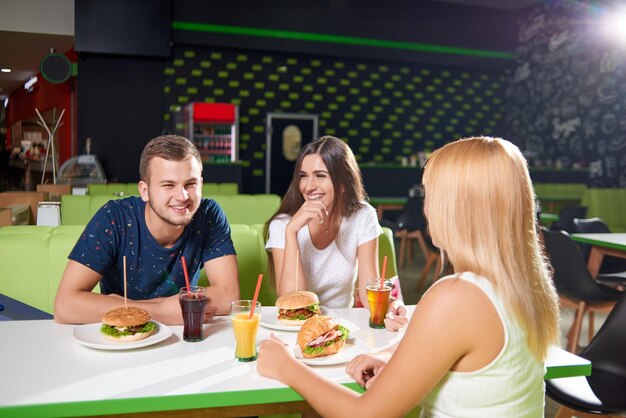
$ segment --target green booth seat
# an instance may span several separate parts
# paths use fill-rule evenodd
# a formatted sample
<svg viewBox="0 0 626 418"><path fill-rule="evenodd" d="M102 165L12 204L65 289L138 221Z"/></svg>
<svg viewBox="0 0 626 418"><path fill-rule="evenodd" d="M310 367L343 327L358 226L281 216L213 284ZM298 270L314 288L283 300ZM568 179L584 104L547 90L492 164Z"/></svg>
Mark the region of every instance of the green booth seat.
<svg viewBox="0 0 626 418"><path fill-rule="evenodd" d="M46 233L10 234L0 235L0 279L0 293L1 293L41 310L50 313L49 304L49 289L48 285L49 271L49 258L48 254L50 234Z"/></svg>
<svg viewBox="0 0 626 418"><path fill-rule="evenodd" d="M108 190L107 186L109 186L105 183L89 183L87 186L87 194L91 196L96 195L103 195L108 194Z"/></svg>
<svg viewBox="0 0 626 418"><path fill-rule="evenodd" d="M51 232L53 228L52 226L25 225L11 225L9 226L0 227L0 234L27 234L38 233Z"/></svg>
<svg viewBox="0 0 626 418"><path fill-rule="evenodd" d="M620 233L626 232L626 189L622 188L588 188L583 197L582 205L588 207L587 214L587 218L598 217L605 221L611 232Z"/></svg>
<svg viewBox="0 0 626 418"><path fill-rule="evenodd" d="M537 182L533 184L536 196L542 202L542 212L558 213L561 208L568 204L574 204L579 205L587 189L587 185L583 183L541 183Z"/></svg>
<svg viewBox="0 0 626 418"><path fill-rule="evenodd" d="M105 195L110 197L117 196L139 195L138 188L138 182L132 183L90 183L87 187L89 196Z"/></svg>
<svg viewBox="0 0 626 418"><path fill-rule="evenodd" d="M68 260L67 257L84 230L84 225L63 225L58 227L36 226L14 233L15 228L9 228L8 232L0 230L0 293L4 294L48 313L53 313L55 296ZM258 276L262 272L264 276L259 298L263 306L273 306L276 296L274 285L268 272L268 255L265 249L265 241L263 235L264 224L231 224L231 234L237 255L239 274L240 293L242 298L252 298ZM392 231L385 227L379 239L379 256L381 264L384 256L388 255L387 276L391 277L397 274L397 269ZM208 285L204 269L200 277L200 283ZM92 291L99 293L99 286Z"/></svg>
<svg viewBox="0 0 626 418"><path fill-rule="evenodd" d="M61 225L86 225L91 218L90 213L90 196L70 195L63 195L61 198Z"/></svg>
<svg viewBox="0 0 626 418"><path fill-rule="evenodd" d="M239 194L238 184L234 182L215 183L211 182L204 182L202 188L202 196L205 197L211 198L215 195L228 195L230 196Z"/></svg>
<svg viewBox="0 0 626 418"><path fill-rule="evenodd" d="M235 195L239 194L238 184L236 183L224 182L226 183L219 183L218 185L219 193L217 194L226 195Z"/></svg>
<svg viewBox="0 0 626 418"><path fill-rule="evenodd" d="M220 187L218 183L208 183L204 182L202 186L202 197L210 198L214 195L220 195Z"/></svg>
<svg viewBox="0 0 626 418"><path fill-rule="evenodd" d="M383 227L381 235L379 237L379 265L382 270L383 260L384 262L384 257L387 256L387 265L385 275L388 278L398 275L397 261L396 257L395 246L393 235L393 231L387 227Z"/></svg>
<svg viewBox="0 0 626 418"><path fill-rule="evenodd" d="M261 243L258 237L257 231L245 225L231 224L231 235L237 256L240 293L241 299L252 299L256 286L257 279L259 274L263 273L264 277L258 299L263 306L273 306L276 298L276 294L265 270L267 263L264 251L261 251ZM200 275L199 284L205 286L209 285L205 270L203 268Z"/></svg>
<svg viewBox="0 0 626 418"><path fill-rule="evenodd" d="M121 198L121 196L115 197L112 195L98 195L94 196L89 196L89 220L98 212L98 210L108 202L112 200Z"/></svg>

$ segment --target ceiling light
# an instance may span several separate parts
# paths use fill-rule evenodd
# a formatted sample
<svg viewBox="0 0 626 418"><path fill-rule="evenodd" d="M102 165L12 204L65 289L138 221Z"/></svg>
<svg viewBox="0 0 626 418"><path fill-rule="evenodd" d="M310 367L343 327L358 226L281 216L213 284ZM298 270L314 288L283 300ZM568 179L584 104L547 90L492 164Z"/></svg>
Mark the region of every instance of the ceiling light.
<svg viewBox="0 0 626 418"><path fill-rule="evenodd" d="M623 9L618 9L608 12L604 20L604 29L605 33L614 39L619 41L626 42L626 8L621 8Z"/></svg>
<svg viewBox="0 0 626 418"><path fill-rule="evenodd" d="M11 69L9 68L1 68L0 71L6 73L10 73L11 71Z"/></svg>

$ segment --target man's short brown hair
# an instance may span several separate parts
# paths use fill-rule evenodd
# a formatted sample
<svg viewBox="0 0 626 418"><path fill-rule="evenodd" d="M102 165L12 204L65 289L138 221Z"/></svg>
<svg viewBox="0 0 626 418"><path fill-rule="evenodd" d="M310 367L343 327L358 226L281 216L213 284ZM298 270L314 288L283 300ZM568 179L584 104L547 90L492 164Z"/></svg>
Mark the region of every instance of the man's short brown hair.
<svg viewBox="0 0 626 418"><path fill-rule="evenodd" d="M172 135L164 135L155 138L147 143L142 152L140 160L140 179L145 182L148 182L149 176L149 163L153 158L158 157L170 161L181 161L185 159L189 156L193 156L202 165L201 157L197 149L192 142L182 136Z"/></svg>

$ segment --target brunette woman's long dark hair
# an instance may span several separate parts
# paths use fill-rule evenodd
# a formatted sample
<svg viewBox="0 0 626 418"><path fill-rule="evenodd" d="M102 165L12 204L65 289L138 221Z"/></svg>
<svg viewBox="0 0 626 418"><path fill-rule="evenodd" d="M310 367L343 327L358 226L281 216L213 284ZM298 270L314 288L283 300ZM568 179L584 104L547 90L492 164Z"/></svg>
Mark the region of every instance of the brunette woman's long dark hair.
<svg viewBox="0 0 626 418"><path fill-rule="evenodd" d="M366 196L359 167L352 151L346 143L334 136L323 136L305 145L301 150L297 159L291 182L278 209L265 225L264 236L268 238L269 223L280 214L294 215L305 201L300 190L300 171L304 157L315 154L319 154L329 173L335 192L334 197L333 208L340 208L342 217L347 217L363 206Z"/></svg>
<svg viewBox="0 0 626 418"><path fill-rule="evenodd" d="M298 156L293 174L292 179L277 211L266 223L264 229L264 237L266 242L269 237L269 226L272 220L281 214L294 215L304 202L299 186L302 161L306 155L319 154L329 173L335 191L334 196L333 208L340 208L342 217L348 217L364 205L367 196L363 186L361 172L353 153L349 146L338 138L331 136L323 136L303 146ZM271 276L274 277L272 258L268 257Z"/></svg>

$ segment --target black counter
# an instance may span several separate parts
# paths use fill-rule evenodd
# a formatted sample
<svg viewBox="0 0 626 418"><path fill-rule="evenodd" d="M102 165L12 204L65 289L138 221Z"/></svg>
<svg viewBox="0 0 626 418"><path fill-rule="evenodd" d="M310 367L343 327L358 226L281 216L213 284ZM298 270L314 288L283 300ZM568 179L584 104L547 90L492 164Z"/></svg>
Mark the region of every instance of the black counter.
<svg viewBox="0 0 626 418"><path fill-rule="evenodd" d="M383 164L378 165L362 164L361 169L365 189L369 197L406 197L413 186L421 183L422 175L422 170L418 167Z"/></svg>

